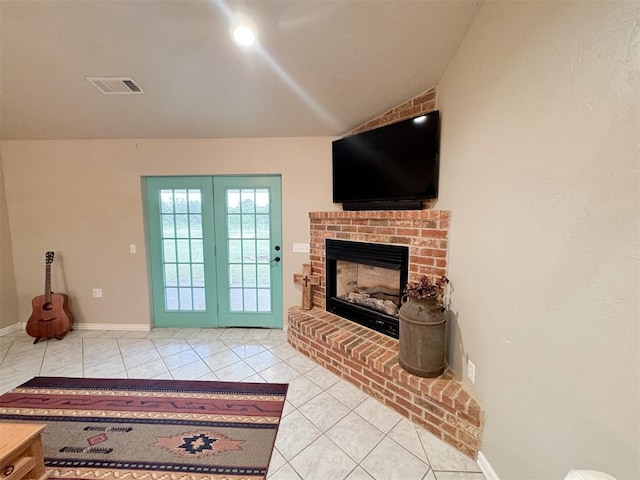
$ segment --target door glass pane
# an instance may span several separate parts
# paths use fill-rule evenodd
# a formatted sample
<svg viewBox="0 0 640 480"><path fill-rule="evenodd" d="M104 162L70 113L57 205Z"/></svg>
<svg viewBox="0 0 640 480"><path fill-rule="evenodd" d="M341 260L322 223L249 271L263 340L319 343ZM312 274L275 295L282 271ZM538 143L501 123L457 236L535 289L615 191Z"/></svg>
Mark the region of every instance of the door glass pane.
<svg viewBox="0 0 640 480"><path fill-rule="evenodd" d="M230 287L242 287L242 265L237 264L229 265L229 283Z"/></svg>
<svg viewBox="0 0 640 480"><path fill-rule="evenodd" d="M229 262L236 263L240 263L242 258L242 240L228 240L229 256Z"/></svg>
<svg viewBox="0 0 640 480"><path fill-rule="evenodd" d="M257 189L255 194L256 204L256 213L269 213L269 190L265 189Z"/></svg>
<svg viewBox="0 0 640 480"><path fill-rule="evenodd" d="M166 310L173 311L179 310L178 297L178 288L165 288L165 306Z"/></svg>
<svg viewBox="0 0 640 480"><path fill-rule="evenodd" d="M266 189L248 189L226 189L228 238L229 294L231 312L271 312L271 258L269 200L270 191Z"/></svg>
<svg viewBox="0 0 640 480"><path fill-rule="evenodd" d="M192 189L188 191L189 208L189 212L193 214L198 213L202 213L201 208L201 191Z"/></svg>
<svg viewBox="0 0 640 480"><path fill-rule="evenodd" d="M175 238L174 216L167 214L163 214L161 219L162 223L162 234L164 238Z"/></svg>
<svg viewBox="0 0 640 480"><path fill-rule="evenodd" d="M177 261L182 263L186 263L190 262L191 257L190 252L190 241L185 239L180 239L182 240L177 240Z"/></svg>
<svg viewBox="0 0 640 480"><path fill-rule="evenodd" d="M204 287L205 283L204 274L204 264L192 264L192 285L195 287Z"/></svg>
<svg viewBox="0 0 640 480"><path fill-rule="evenodd" d="M241 209L242 213L255 213L255 190L251 189L243 189L241 193Z"/></svg>
<svg viewBox="0 0 640 480"><path fill-rule="evenodd" d="M261 214L262 215L256 215L256 238L268 239L270 237L270 233L269 216Z"/></svg>
<svg viewBox="0 0 640 480"><path fill-rule="evenodd" d="M202 195L200 189L160 189L160 213L163 254L162 260L163 282L165 294L165 310L170 311L206 311L204 262L202 220Z"/></svg>
<svg viewBox="0 0 640 480"><path fill-rule="evenodd" d="M256 268L255 264L248 264L244 263L243 266L243 286L248 287L257 287L257 281Z"/></svg>
<svg viewBox="0 0 640 480"><path fill-rule="evenodd" d="M179 288L179 296L180 310L182 311L189 310L193 310L192 299L192 290L189 288Z"/></svg>
<svg viewBox="0 0 640 480"><path fill-rule="evenodd" d="M227 192L227 213L240 213L240 190L233 189L229 189Z"/></svg>
<svg viewBox="0 0 640 480"><path fill-rule="evenodd" d="M166 190L162 189L164 190L160 190L160 209L161 213L174 213L173 200L173 190Z"/></svg>
<svg viewBox="0 0 640 480"><path fill-rule="evenodd" d="M240 220L240 215L228 215L228 238L241 238L242 236Z"/></svg>
<svg viewBox="0 0 640 480"><path fill-rule="evenodd" d="M205 288L193 288L193 309L197 311L202 311L206 310L205 305L206 307L205 294Z"/></svg>
<svg viewBox="0 0 640 480"><path fill-rule="evenodd" d="M271 285L271 274L269 265L257 265L257 287L269 288Z"/></svg>
<svg viewBox="0 0 640 480"><path fill-rule="evenodd" d="M202 238L203 235L202 230L202 216L199 214L189 214L189 218L190 238Z"/></svg>
<svg viewBox="0 0 640 480"><path fill-rule="evenodd" d="M174 190L174 204L175 204L174 208L176 213L188 213L187 192L188 191L180 189L181 190Z"/></svg>
<svg viewBox="0 0 640 480"><path fill-rule="evenodd" d="M230 312L243 312L243 301L242 296L243 292L242 288L230 288L229 292L230 302Z"/></svg>
<svg viewBox="0 0 640 480"><path fill-rule="evenodd" d="M184 287L191 286L191 264L178 264L178 280L179 286Z"/></svg>
<svg viewBox="0 0 640 480"><path fill-rule="evenodd" d="M257 297L255 289L247 289L243 289L244 301L244 311L253 311L253 312L257 311Z"/></svg>
<svg viewBox="0 0 640 480"><path fill-rule="evenodd" d="M258 289L258 311L263 312L269 312L271 309L271 299L270 290L266 289Z"/></svg>
<svg viewBox="0 0 640 480"><path fill-rule="evenodd" d="M242 238L255 238L256 234L256 228L255 224L256 216L243 213L242 218Z"/></svg>
<svg viewBox="0 0 640 480"><path fill-rule="evenodd" d="M176 238L189 238L189 215L175 215L176 231Z"/></svg>
<svg viewBox="0 0 640 480"><path fill-rule="evenodd" d="M245 263L250 263L252 264L256 262L256 242L253 240L242 240L242 261Z"/></svg>
<svg viewBox="0 0 640 480"><path fill-rule="evenodd" d="M175 241L172 239L164 239L163 242L163 258L165 262L175 262L177 257L176 256L176 252Z"/></svg>
<svg viewBox="0 0 640 480"><path fill-rule="evenodd" d="M270 263L270 240L256 240L256 246L257 251L256 254L256 259L257 263Z"/></svg>
<svg viewBox="0 0 640 480"><path fill-rule="evenodd" d="M191 240L191 262L204 262L203 247L203 241L199 239L195 240Z"/></svg>

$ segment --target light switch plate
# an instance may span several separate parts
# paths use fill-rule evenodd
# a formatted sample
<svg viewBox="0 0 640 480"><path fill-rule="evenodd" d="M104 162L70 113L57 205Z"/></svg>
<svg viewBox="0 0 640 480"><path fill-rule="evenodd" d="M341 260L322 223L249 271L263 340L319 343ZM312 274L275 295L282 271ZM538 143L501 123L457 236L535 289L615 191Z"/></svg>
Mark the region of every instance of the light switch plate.
<svg viewBox="0 0 640 480"><path fill-rule="evenodd" d="M308 243L293 243L293 252L296 253L309 253L310 251L310 244Z"/></svg>

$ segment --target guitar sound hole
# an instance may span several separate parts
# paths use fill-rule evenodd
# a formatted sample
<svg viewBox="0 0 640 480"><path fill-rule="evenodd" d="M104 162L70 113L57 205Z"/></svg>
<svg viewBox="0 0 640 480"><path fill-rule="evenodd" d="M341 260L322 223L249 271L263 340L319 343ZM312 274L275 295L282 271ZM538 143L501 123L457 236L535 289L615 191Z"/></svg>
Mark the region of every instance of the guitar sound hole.
<svg viewBox="0 0 640 480"><path fill-rule="evenodd" d="M48 311L52 309L53 307L52 303L51 302L47 302L43 304L42 307L43 310Z"/></svg>

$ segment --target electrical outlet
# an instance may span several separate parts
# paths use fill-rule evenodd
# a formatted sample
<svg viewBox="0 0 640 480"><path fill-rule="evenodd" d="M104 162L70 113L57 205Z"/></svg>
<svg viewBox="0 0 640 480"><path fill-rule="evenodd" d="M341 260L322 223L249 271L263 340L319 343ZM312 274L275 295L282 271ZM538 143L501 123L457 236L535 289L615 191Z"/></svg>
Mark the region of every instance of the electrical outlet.
<svg viewBox="0 0 640 480"><path fill-rule="evenodd" d="M467 366L467 377L471 382L471 383L475 384L475 380L476 368L474 364L469 360L468 359Z"/></svg>
<svg viewBox="0 0 640 480"><path fill-rule="evenodd" d="M100 288L93 288L93 297L96 298L101 298L102 296L102 289Z"/></svg>
<svg viewBox="0 0 640 480"><path fill-rule="evenodd" d="M135 254L136 252L136 244L129 244L129 250L131 254Z"/></svg>
<svg viewBox="0 0 640 480"><path fill-rule="evenodd" d="M310 244L308 243L293 243L293 252L296 253L309 253L310 251Z"/></svg>

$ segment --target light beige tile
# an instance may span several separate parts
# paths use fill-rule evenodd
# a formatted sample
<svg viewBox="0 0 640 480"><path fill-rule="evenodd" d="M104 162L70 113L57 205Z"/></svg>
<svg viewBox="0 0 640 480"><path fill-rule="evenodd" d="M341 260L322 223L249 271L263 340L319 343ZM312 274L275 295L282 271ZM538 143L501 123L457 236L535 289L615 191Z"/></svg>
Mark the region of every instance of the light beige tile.
<svg viewBox="0 0 640 480"><path fill-rule="evenodd" d="M259 375L263 378L268 382L275 383L287 383L301 375L297 371L288 365L284 363L280 363L259 372Z"/></svg>
<svg viewBox="0 0 640 480"><path fill-rule="evenodd" d="M323 389L327 389L336 383L341 380L338 376L332 373L320 366L316 366L315 368L305 373L305 377L309 379Z"/></svg>
<svg viewBox="0 0 640 480"><path fill-rule="evenodd" d="M360 467L359 466L344 480L377 480L372 477L364 470Z"/></svg>
<svg viewBox="0 0 640 480"><path fill-rule="evenodd" d="M356 467L356 463L330 440L325 436L321 436L289 462L303 480L312 480L343 479Z"/></svg>
<svg viewBox="0 0 640 480"><path fill-rule="evenodd" d="M232 346L231 350L242 359L246 359L248 358L266 351L265 347L256 342L257 343L246 343L238 345Z"/></svg>
<svg viewBox="0 0 640 480"><path fill-rule="evenodd" d="M225 350L227 351L220 352L205 358L203 360L210 368L213 371L223 368L227 366L241 361L241 359L234 353L230 350Z"/></svg>
<svg viewBox="0 0 640 480"><path fill-rule="evenodd" d="M290 460L320 436L321 432L305 417L296 410L283 418L280 423L275 444L279 451L285 459Z"/></svg>
<svg viewBox="0 0 640 480"><path fill-rule="evenodd" d="M479 472L480 470L476 462L441 440L431 433L420 427L415 427L424 448L432 468L437 472L439 470L444 470L472 472Z"/></svg>
<svg viewBox="0 0 640 480"><path fill-rule="evenodd" d="M198 361L179 367L170 371L173 378L177 380L193 380L198 379L208 374L212 373L209 367L202 361L198 359ZM217 380L217 376L215 379Z"/></svg>
<svg viewBox="0 0 640 480"><path fill-rule="evenodd" d="M394 440L417 457L426 463L429 463L428 459L419 436L416 430L416 425L412 422L405 418L404 418L389 432L388 436Z"/></svg>
<svg viewBox="0 0 640 480"><path fill-rule="evenodd" d="M282 455L278 451L274 446L272 453L267 474L267 478L274 473L286 463L286 461Z"/></svg>
<svg viewBox="0 0 640 480"><path fill-rule="evenodd" d="M195 351L190 348L187 350L183 350L171 355L164 357L163 360L166 366L171 370L181 367L190 363L196 362L201 360Z"/></svg>
<svg viewBox="0 0 640 480"><path fill-rule="evenodd" d="M283 360L286 360L298 354L298 351L286 343L281 344L276 346L270 349L271 352Z"/></svg>
<svg viewBox="0 0 640 480"><path fill-rule="evenodd" d="M366 420L384 433L388 433L403 417L396 412L387 407L373 398L369 397L358 406L354 411Z"/></svg>
<svg viewBox="0 0 640 480"><path fill-rule="evenodd" d="M287 463L278 470L268 477L269 480L302 480L301 478L289 464Z"/></svg>
<svg viewBox="0 0 640 480"><path fill-rule="evenodd" d="M357 462L362 461L384 437L384 434L355 413L351 412L325 433L327 436L352 458Z"/></svg>
<svg viewBox="0 0 640 480"><path fill-rule="evenodd" d="M323 392L314 398L298 408L298 411L311 421L317 427L324 432L330 428L349 413L349 409L329 394Z"/></svg>
<svg viewBox="0 0 640 480"><path fill-rule="evenodd" d="M282 360L278 357L269 351L265 351L260 353L249 358L245 359L245 362L253 368L257 372L264 370L272 366L282 362Z"/></svg>
<svg viewBox="0 0 640 480"><path fill-rule="evenodd" d="M384 438L364 460L360 464L370 475L377 479L382 478L391 480L422 479L429 469L428 465L420 460L408 451L389 438Z"/></svg>
<svg viewBox="0 0 640 480"><path fill-rule="evenodd" d="M322 389L306 377L301 376L294 379L289 382L289 388L287 394L287 400L297 407L298 407L322 393Z"/></svg>
<svg viewBox="0 0 640 480"><path fill-rule="evenodd" d="M340 379L340 380L329 387L326 391L349 408L354 409L364 401L370 397L358 388L345 380Z"/></svg>
<svg viewBox="0 0 640 480"><path fill-rule="evenodd" d="M164 363L159 359L157 360L153 360L144 364L133 367L127 367L127 374L128 378L132 378L149 379L164 373L169 373Z"/></svg>
<svg viewBox="0 0 640 480"><path fill-rule="evenodd" d="M213 371L221 381L241 381L257 373L248 365L245 362L241 361L218 370Z"/></svg>
<svg viewBox="0 0 640 480"><path fill-rule="evenodd" d="M311 360L303 354L298 353L286 359L285 362L301 373L305 373L309 371L314 369L318 364Z"/></svg>

